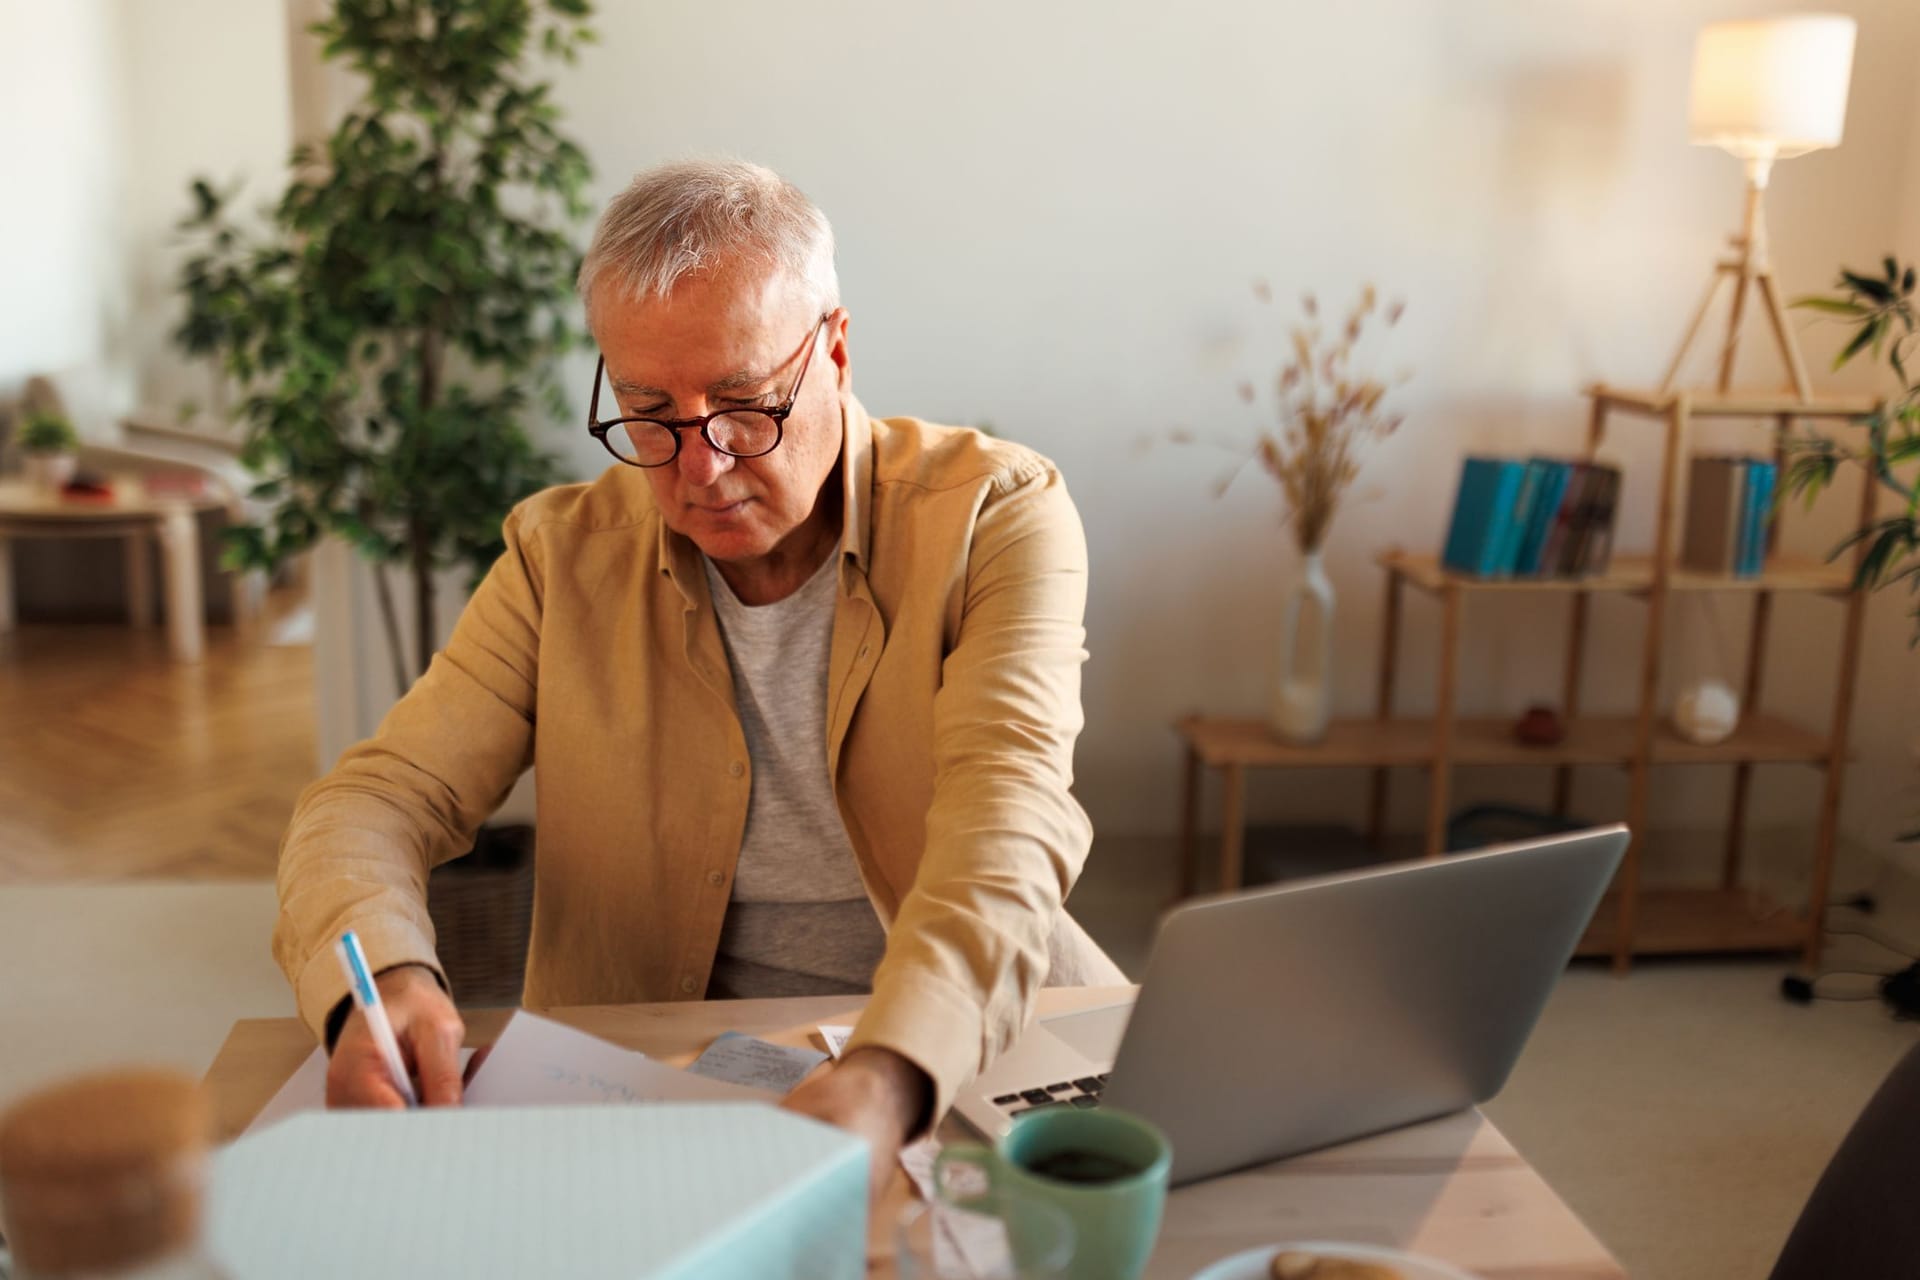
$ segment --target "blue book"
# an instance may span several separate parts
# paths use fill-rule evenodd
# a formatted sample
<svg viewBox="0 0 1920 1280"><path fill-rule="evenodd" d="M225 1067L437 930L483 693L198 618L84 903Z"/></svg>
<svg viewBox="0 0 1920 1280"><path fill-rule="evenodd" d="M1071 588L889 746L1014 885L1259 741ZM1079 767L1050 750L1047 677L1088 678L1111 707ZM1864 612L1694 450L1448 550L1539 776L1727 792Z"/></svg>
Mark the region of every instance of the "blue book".
<svg viewBox="0 0 1920 1280"><path fill-rule="evenodd" d="M1447 569L1474 576L1488 576L1496 572L1507 531L1513 520L1513 508L1525 467L1508 459L1471 457L1464 462L1443 560Z"/></svg>
<svg viewBox="0 0 1920 1280"><path fill-rule="evenodd" d="M1494 576L1509 577L1516 572L1522 545L1545 470L1536 460L1517 463L1521 468L1521 477L1518 490L1511 504L1510 517L1502 533L1501 541L1495 556Z"/></svg>
<svg viewBox="0 0 1920 1280"><path fill-rule="evenodd" d="M1740 544L1737 565L1738 576L1757 577L1764 567L1768 527L1777 475L1776 465L1772 461L1753 459L1747 462Z"/></svg>
<svg viewBox="0 0 1920 1280"><path fill-rule="evenodd" d="M1536 576L1541 574L1545 549L1574 469L1568 463L1547 459L1536 459L1534 463L1544 469L1526 520L1526 528L1516 562L1515 573L1521 576Z"/></svg>

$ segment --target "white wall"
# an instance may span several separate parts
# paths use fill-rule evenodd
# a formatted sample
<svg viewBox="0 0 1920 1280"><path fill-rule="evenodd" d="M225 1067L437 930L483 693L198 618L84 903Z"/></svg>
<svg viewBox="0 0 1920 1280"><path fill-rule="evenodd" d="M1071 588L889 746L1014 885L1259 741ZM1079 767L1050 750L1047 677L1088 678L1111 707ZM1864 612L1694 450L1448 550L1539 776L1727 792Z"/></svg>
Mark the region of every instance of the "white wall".
<svg viewBox="0 0 1920 1280"><path fill-rule="evenodd" d="M168 336L182 316L174 281L185 249L175 224L191 210L188 182L203 175L219 187L243 181L236 213L246 214L277 197L291 141L286 23L281 5L258 0L116 0L128 144L123 171L125 225L121 243L132 298L120 347L138 381L139 404L169 415L186 399L208 407L219 391L210 369L187 366L174 351Z"/></svg>
<svg viewBox="0 0 1920 1280"><path fill-rule="evenodd" d="M1582 381L1656 379L1739 206L1735 162L1684 143L1691 37L1703 20L1788 6L1699 0L1351 0L1341 5L987 0L960 8L851 0L807 10L766 0L607 2L597 21L603 41L560 79L560 99L600 173L594 195L604 199L641 166L688 153L731 151L777 166L811 193L837 225L859 392L872 411L993 424L1058 459L1082 508L1095 558L1080 791L1103 832L1168 830L1173 822L1175 753L1167 722L1182 710L1251 711L1268 682L1282 587L1293 567L1271 486L1253 471L1221 502L1207 496L1225 455L1136 444L1181 423L1244 441L1258 421L1233 395L1239 377L1265 378L1278 365L1285 316L1257 312L1246 285L1263 275L1284 300L1309 287L1336 301L1370 278L1410 299L1389 363L1414 366L1407 428L1371 462L1335 530L1330 559L1341 593L1339 707L1369 708L1381 586L1370 557L1389 542L1429 548L1441 537L1460 455L1472 449L1575 449L1584 423ZM1920 48L1920 13L1906 0L1857 0L1861 39L1845 146L1780 166L1770 200L1777 264L1789 295L1823 286L1841 260L1872 261L1920 214L1920 139L1909 71ZM1916 705L1897 601L1877 601L1847 822L1874 838L1904 815L1906 729ZM1507 712L1558 690L1558 627L1539 604L1475 608L1464 663L1468 710ZM1821 601L1787 601L1770 669L1777 708L1824 714L1837 616ZM1587 695L1596 710L1629 706L1638 649L1638 605L1599 604ZM1358 802L1356 777L1263 780L1255 816L1351 816ZM1723 817L1724 775L1663 775L1655 814L1668 826L1712 826ZM1628 551L1650 539L1652 435L1623 427L1609 448L1633 470L1621 526ZM1818 791L1810 771L1784 771L1758 790L1757 824L1810 823ZM1688 604L1694 639L1674 643L1677 666L1735 661L1740 610L1722 606L1717 645L1701 605ZM1413 605L1402 684L1409 709L1430 705L1433 610ZM312 121L339 109L340 81L295 71L296 109ZM1622 788L1602 776L1586 782L1581 801L1597 817L1617 813ZM556 438L583 475L602 459L569 423ZM1822 549L1845 515L1832 503L1794 543ZM1513 798L1537 798L1543 778L1478 780ZM1816 368L1833 348L1830 328L1804 335ZM1755 326L1744 369L1769 377ZM1418 821L1412 784L1401 788L1401 821ZM582 403L591 360L572 367Z"/></svg>
<svg viewBox="0 0 1920 1280"><path fill-rule="evenodd" d="M180 253L174 225L188 210L187 183L202 172L220 181L250 172L249 205L272 195L289 145L287 66L282 9L261 0L0 0L0 158L5 159L7 199L0 203L0 276L9 305L0 309L0 395L33 374L53 374L83 434L110 438L116 416L140 405L172 411L185 396L207 403L212 382L204 370L187 368L167 343L180 311L171 286Z"/></svg>
<svg viewBox="0 0 1920 1280"><path fill-rule="evenodd" d="M605 5L602 43L563 84L561 97L609 195L634 169L687 152L733 151L779 167L823 205L838 229L859 393L872 411L992 423L1060 462L1084 514L1095 561L1080 790L1102 831L1168 830L1174 820L1176 756L1167 722L1181 710L1249 711L1260 706L1291 556L1270 485L1253 471L1220 503L1207 497L1224 455L1133 445L1183 423L1244 440L1257 421L1232 394L1238 376L1263 379L1277 367L1284 328L1249 301L1252 276L1338 300L1373 278L1411 302L1389 363L1414 366L1407 427L1373 460L1336 528L1330 559L1341 592L1339 708L1369 708L1381 586L1370 556L1391 541L1430 548L1442 534L1459 457L1471 449L1577 448L1585 380L1656 380L1739 207L1736 162L1686 145L1684 125L1692 36L1701 21L1772 7L1689 0L1364 0L1343 4L980 3L961 8L845 3L810 22L783 4L737 3L720 22L709 4ZM1903 0L1846 4L1862 24L1846 146L1780 166L1770 204L1777 262L1789 295L1822 286L1841 259L1872 260L1892 242L1915 123L1908 73L1920 48L1920 16ZM1558 625L1537 604L1475 609L1464 664L1468 709L1505 713L1558 690ZM1793 600L1771 666L1781 708L1823 712L1831 670L1812 645L1836 628L1828 605ZM1638 605L1601 603L1587 694L1596 710L1629 706L1637 653ZM1356 777L1262 780L1255 815L1346 816L1356 812ZM1650 541L1652 436L1625 427L1610 448L1634 470L1621 525L1628 550ZM1723 778L1668 774L1655 798L1661 823L1704 827L1722 820ZM1818 790L1810 771L1785 771L1757 793L1757 824L1810 822ZM1430 706L1433 610L1413 604L1403 685L1409 707ZM1859 742L1879 751L1913 703L1863 696ZM1848 822L1868 834L1891 821L1887 788L1856 783ZM1617 813L1621 789L1603 776L1582 797L1596 815ZM1493 780L1504 795L1538 798L1540 776ZM1884 624L1873 639L1884 665L1906 656ZM1804 336L1816 367L1832 349L1828 331ZM1737 657L1738 610L1725 606L1720 627ZM1417 822L1417 786L1408 784L1399 817ZM571 449L582 469L598 463L584 436ZM1745 369L1771 378L1756 340Z"/></svg>
<svg viewBox="0 0 1920 1280"><path fill-rule="evenodd" d="M71 372L61 383L72 410L84 425L90 408L123 401L131 392L125 371L109 377L108 347L126 311L127 293L116 256L120 233L122 124L116 74L115 5L108 0L71 0L61 4L0 0L0 165L5 166L4 199L0 199L0 359L0 398L9 395L32 374Z"/></svg>

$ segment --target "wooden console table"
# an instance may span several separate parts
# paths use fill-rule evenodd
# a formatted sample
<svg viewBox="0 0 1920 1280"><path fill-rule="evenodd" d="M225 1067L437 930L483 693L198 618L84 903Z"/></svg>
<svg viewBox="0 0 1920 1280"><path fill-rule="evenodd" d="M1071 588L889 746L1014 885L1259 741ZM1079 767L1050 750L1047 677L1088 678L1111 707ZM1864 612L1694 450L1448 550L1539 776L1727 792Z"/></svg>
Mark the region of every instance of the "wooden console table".
<svg viewBox="0 0 1920 1280"><path fill-rule="evenodd" d="M134 481L119 481L111 499L68 499L21 484L0 484L0 633L12 629L15 620L11 544L15 539L102 537L125 539L129 616L136 627L152 626L155 599L147 547L150 539L159 543L170 653L177 662L198 662L205 648L198 514L225 505L214 498L149 497Z"/></svg>

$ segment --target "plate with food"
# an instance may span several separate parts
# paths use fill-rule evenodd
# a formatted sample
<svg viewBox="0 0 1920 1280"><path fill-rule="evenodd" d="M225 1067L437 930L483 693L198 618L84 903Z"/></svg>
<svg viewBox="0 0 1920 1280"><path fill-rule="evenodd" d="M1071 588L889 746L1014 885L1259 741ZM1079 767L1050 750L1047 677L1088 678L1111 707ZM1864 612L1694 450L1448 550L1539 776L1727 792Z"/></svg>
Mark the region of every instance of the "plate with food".
<svg viewBox="0 0 1920 1280"><path fill-rule="evenodd" d="M1193 1276L1191 1280L1475 1280L1470 1274L1438 1260L1384 1247L1324 1241L1308 1241L1262 1246L1215 1262Z"/></svg>

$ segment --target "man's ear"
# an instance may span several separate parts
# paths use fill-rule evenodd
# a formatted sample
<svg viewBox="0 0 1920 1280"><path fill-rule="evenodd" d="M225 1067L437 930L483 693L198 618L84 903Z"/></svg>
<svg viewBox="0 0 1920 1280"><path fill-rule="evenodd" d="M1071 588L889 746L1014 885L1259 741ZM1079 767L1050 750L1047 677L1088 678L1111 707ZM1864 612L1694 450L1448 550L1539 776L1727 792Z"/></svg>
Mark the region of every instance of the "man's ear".
<svg viewBox="0 0 1920 1280"><path fill-rule="evenodd" d="M841 307L827 323L825 335L828 356L835 366L837 389L843 396L850 391L851 383L850 354L848 339L850 314Z"/></svg>

